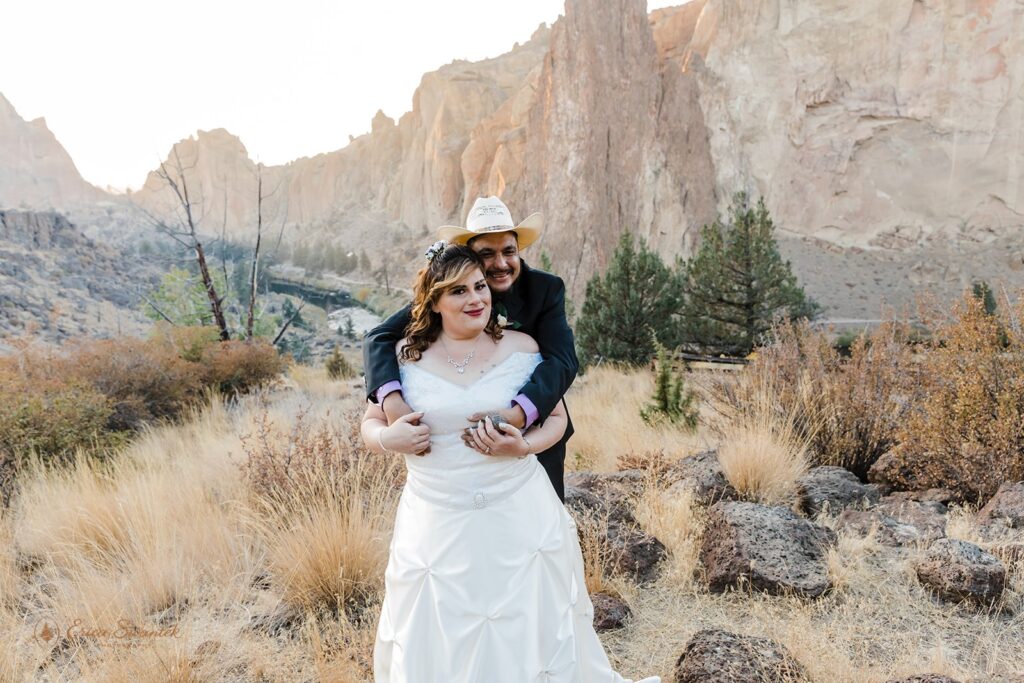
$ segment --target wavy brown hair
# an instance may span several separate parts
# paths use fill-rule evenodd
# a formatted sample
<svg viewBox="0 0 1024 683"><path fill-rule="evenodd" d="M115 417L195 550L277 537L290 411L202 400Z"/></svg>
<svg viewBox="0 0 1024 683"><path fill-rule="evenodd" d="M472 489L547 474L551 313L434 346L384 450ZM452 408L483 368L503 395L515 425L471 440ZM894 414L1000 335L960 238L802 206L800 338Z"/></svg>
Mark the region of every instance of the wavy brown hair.
<svg viewBox="0 0 1024 683"><path fill-rule="evenodd" d="M410 322L405 329L407 341L400 351L399 358L405 361L418 361L426 349L437 340L442 329L441 315L431 310L444 293L453 287L472 269L478 268L482 274L485 269L483 262L471 248L460 245L448 245L429 262L416 276ZM502 337L502 330L491 316L484 330L495 342Z"/></svg>

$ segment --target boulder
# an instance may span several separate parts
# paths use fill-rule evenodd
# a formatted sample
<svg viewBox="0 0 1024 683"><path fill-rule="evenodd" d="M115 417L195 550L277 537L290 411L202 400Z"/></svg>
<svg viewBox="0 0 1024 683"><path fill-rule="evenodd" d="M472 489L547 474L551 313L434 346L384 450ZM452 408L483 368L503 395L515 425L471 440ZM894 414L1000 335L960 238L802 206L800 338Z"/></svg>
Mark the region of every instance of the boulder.
<svg viewBox="0 0 1024 683"><path fill-rule="evenodd" d="M633 510L635 501L642 492L646 474L639 470L627 470L622 472L608 473L573 472L565 476L565 501L567 506L575 511L600 517L605 516L612 522L634 524Z"/></svg>
<svg viewBox="0 0 1024 683"><path fill-rule="evenodd" d="M708 629L696 633L687 644L675 667L674 683L790 683L809 680L804 668L789 653L784 646L767 638L739 635L716 629Z"/></svg>
<svg viewBox="0 0 1024 683"><path fill-rule="evenodd" d="M628 576L641 585L651 583L657 578L660 562L668 555L665 546L656 538L644 532L636 525L624 523L611 523L608 527L608 541L611 551L611 563L613 571Z"/></svg>
<svg viewBox="0 0 1024 683"><path fill-rule="evenodd" d="M975 544L960 540L944 538L934 542L916 566L916 571L919 581L943 599L951 601L970 601L978 604L989 605L997 601L1003 592L1006 581L1006 567L998 558L984 551Z"/></svg>
<svg viewBox="0 0 1024 683"><path fill-rule="evenodd" d="M727 588L747 582L754 588L775 594L793 592L808 597L818 597L831 589L832 583L827 571L826 560L827 547L836 543L835 533L830 529L798 516L785 507L771 507L749 502L719 502L708 510L708 522L699 555L706 572L709 589L714 592L724 592Z"/></svg>
<svg viewBox="0 0 1024 683"><path fill-rule="evenodd" d="M622 599L603 592L599 592L589 595L594 611L593 623L596 631L601 632L621 628L624 624L625 619L629 616L631 612L628 606Z"/></svg>
<svg viewBox="0 0 1024 683"><path fill-rule="evenodd" d="M1004 482L999 488L996 493L978 513L978 520L987 524L999 524L1015 529L1024 529L1024 481Z"/></svg>
<svg viewBox="0 0 1024 683"><path fill-rule="evenodd" d="M670 493L681 493L686 490L691 491L695 501L705 505L710 505L721 500L734 500L738 498L738 494L725 477L718 459L716 450L709 450L676 461L669 465L664 475Z"/></svg>
<svg viewBox="0 0 1024 683"><path fill-rule="evenodd" d="M841 467L831 466L820 466L812 469L797 481L797 485L801 509L807 514L813 516L826 509L836 513L846 508L857 505L878 503L879 493L877 488L863 484L853 473Z"/></svg>
<svg viewBox="0 0 1024 683"><path fill-rule="evenodd" d="M840 528L864 537L876 530L877 539L882 545L897 547L930 542L945 536L945 507L942 503L907 500L886 496L873 508L865 511L849 509L843 511L838 520Z"/></svg>

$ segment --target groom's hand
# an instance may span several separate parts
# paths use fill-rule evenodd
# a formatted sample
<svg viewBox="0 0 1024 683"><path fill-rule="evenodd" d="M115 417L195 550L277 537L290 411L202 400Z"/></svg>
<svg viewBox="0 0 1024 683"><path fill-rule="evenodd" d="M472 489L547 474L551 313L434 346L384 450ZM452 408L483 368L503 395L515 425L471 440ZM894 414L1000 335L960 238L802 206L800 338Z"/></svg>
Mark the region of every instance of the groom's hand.
<svg viewBox="0 0 1024 683"><path fill-rule="evenodd" d="M491 415L497 414L506 422L520 430L525 426L526 418L524 410L517 404L509 408L499 411L495 411L479 412L469 416L467 419L471 427L475 427L480 421ZM474 443L470 435L464 430L462 434L462 438L465 444L470 447L474 447Z"/></svg>

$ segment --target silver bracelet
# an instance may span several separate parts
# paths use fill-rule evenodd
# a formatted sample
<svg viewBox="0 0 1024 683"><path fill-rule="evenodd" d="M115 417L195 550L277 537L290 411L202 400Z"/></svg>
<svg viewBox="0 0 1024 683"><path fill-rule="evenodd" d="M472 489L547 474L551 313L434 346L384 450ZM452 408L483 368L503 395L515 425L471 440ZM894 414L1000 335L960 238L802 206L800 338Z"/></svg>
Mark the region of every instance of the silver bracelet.
<svg viewBox="0 0 1024 683"><path fill-rule="evenodd" d="M385 431L387 427L385 427L378 431L378 442L381 448L384 452L388 452L387 446L386 448L383 443L382 438L383 431Z"/></svg>
<svg viewBox="0 0 1024 683"><path fill-rule="evenodd" d="M525 458L529 453L532 449L532 447L529 441L525 436L526 435L522 435L523 442L524 441L527 445L528 449L528 453L517 457L520 459Z"/></svg>

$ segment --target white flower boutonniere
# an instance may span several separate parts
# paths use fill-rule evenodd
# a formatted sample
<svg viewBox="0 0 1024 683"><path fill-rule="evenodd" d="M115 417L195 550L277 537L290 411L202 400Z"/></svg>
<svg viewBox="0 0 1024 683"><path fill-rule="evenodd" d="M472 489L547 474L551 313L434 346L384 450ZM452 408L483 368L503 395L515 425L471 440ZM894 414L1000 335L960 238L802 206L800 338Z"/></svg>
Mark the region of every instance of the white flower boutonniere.
<svg viewBox="0 0 1024 683"><path fill-rule="evenodd" d="M498 314L497 317L497 321L498 325L502 328L506 328L509 324L508 320L504 315Z"/></svg>

